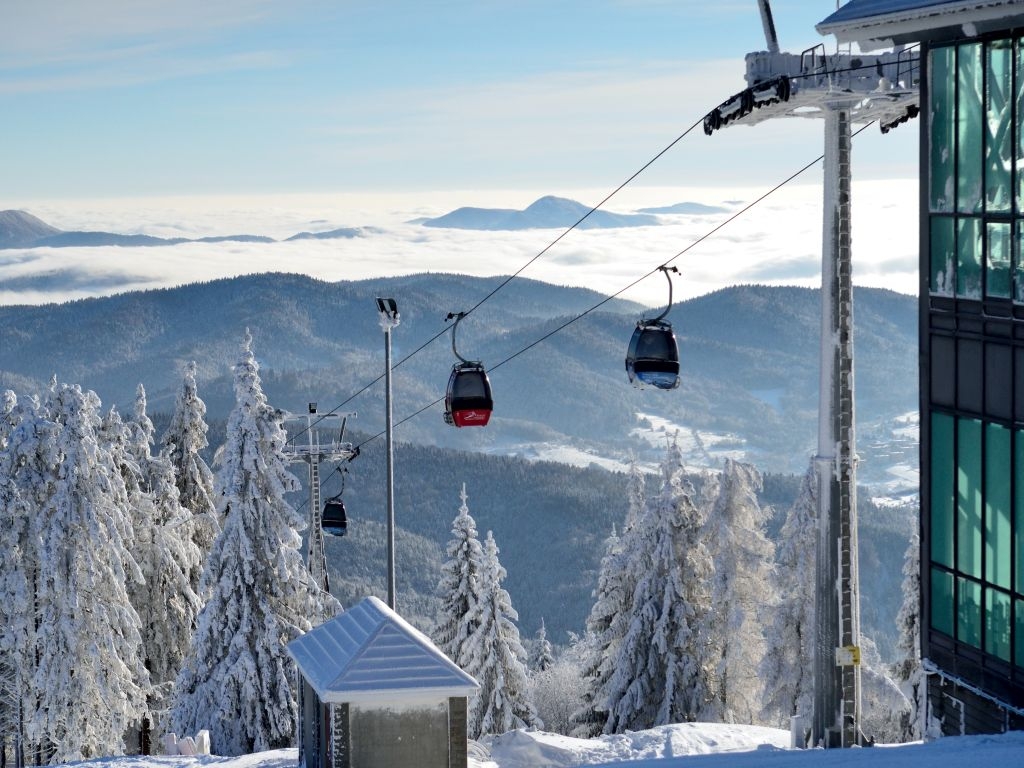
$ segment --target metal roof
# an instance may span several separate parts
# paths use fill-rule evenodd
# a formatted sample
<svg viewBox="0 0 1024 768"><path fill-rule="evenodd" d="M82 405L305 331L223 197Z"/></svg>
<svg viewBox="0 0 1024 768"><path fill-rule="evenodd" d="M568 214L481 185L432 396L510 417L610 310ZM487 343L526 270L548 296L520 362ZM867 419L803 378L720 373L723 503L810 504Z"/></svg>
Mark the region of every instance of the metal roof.
<svg viewBox="0 0 1024 768"><path fill-rule="evenodd" d="M471 695L478 687L476 681L451 661L422 633L409 624L379 599L371 596L339 615L289 643L287 650L298 666L302 675L323 702L342 703L400 704L445 696Z"/></svg>
<svg viewBox="0 0 1024 768"><path fill-rule="evenodd" d="M906 43L919 41L935 30L982 24L986 29L1009 25L1010 21L1024 14L1024 0L851 0L815 26L822 35L834 34L839 42L880 43ZM1006 19L1007 25L1000 25Z"/></svg>

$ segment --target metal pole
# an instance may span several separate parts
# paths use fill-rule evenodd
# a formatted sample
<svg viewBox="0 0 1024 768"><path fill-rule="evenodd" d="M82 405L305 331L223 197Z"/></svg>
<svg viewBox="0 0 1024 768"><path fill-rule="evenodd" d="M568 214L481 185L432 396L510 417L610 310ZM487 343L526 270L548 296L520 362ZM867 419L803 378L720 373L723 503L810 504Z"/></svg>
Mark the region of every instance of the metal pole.
<svg viewBox="0 0 1024 768"><path fill-rule="evenodd" d="M391 329L399 324L399 316L395 299L376 298L381 324L385 334L385 385L386 435L387 518L388 604L392 610L396 610L395 561L394 481L393 468L393 431L391 341Z"/></svg>
<svg viewBox="0 0 1024 768"><path fill-rule="evenodd" d="M851 249L850 226L850 111L842 108L828 108L825 115L824 210L821 308L821 330L818 452L816 458L819 491L816 600L816 636L814 666L815 689L812 740L814 746L851 746L860 742L859 598L856 522L856 462L854 434Z"/></svg>

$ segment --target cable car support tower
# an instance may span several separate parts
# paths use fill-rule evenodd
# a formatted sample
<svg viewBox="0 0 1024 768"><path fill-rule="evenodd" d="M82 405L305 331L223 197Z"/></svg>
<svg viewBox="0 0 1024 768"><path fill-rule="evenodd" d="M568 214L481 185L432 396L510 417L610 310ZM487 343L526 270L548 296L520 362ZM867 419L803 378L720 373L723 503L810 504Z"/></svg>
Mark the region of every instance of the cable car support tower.
<svg viewBox="0 0 1024 768"><path fill-rule="evenodd" d="M860 639L854 399L853 294L851 271L851 125L878 120L883 134L918 114L918 52L900 49L876 55L852 55L849 50L827 56L821 43L798 55L780 52L768 0L758 0L768 50L746 55L746 89L728 99L706 115L703 128L707 136L731 124L751 125L777 117L823 118L825 123L819 420L818 446L815 461L818 484L818 527L815 610L814 671L814 709L811 720L811 746L858 746L864 742L860 727Z"/></svg>
<svg viewBox="0 0 1024 768"><path fill-rule="evenodd" d="M355 412L317 414L317 402L310 402L306 414L286 414L283 422L289 439L283 450L291 463L306 462L309 468L309 500L310 518L307 553L307 566L313 579L326 591L330 592L326 559L321 507L321 482L319 464L325 461L351 461L359 452L350 442L344 442L344 435L347 418L356 416ZM324 620L331 617L320 617Z"/></svg>

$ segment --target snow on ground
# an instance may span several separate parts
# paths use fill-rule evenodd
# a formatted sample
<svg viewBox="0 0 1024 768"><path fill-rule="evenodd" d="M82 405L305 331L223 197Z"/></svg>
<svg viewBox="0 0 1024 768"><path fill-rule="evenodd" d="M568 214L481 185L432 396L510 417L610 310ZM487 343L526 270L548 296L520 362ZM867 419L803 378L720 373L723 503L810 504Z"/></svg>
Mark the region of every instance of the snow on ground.
<svg viewBox="0 0 1024 768"><path fill-rule="evenodd" d="M966 768L985 767L1013 768L1024 765L1024 731L999 735L946 738L931 742L860 749L808 750L788 750L789 732L764 727L689 723L593 739L575 739L539 731L516 731L489 739L490 760L470 759L470 768L583 768L590 765L605 768L919 768ZM212 756L168 757L122 757L98 759L71 764L80 768L296 768L297 750L285 749L232 758Z"/></svg>

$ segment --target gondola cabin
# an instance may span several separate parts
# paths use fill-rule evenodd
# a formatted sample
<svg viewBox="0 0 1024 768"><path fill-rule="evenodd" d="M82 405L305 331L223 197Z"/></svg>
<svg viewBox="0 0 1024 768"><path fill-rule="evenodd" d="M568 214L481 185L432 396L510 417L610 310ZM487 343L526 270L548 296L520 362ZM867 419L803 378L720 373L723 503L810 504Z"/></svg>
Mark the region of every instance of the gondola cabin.
<svg viewBox="0 0 1024 768"><path fill-rule="evenodd" d="M321 526L324 533L335 536L344 536L347 531L347 514L344 502L340 497L332 497L326 501L321 518Z"/></svg>
<svg viewBox="0 0 1024 768"><path fill-rule="evenodd" d="M445 400L445 422L456 427L486 426L493 410L493 403L488 375L480 362L464 362L453 366L447 389Z"/></svg>
<svg viewBox="0 0 1024 768"><path fill-rule="evenodd" d="M677 342L670 323L660 320L642 320L638 322L629 344L625 364L629 380L635 387L642 388L653 387L665 390L676 389L679 385L679 358Z"/></svg>

